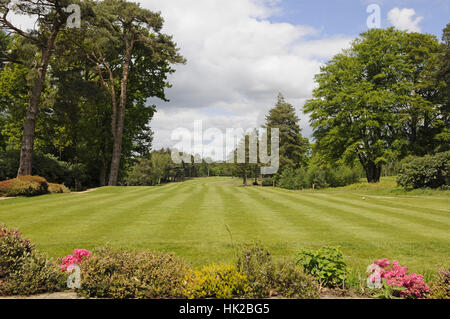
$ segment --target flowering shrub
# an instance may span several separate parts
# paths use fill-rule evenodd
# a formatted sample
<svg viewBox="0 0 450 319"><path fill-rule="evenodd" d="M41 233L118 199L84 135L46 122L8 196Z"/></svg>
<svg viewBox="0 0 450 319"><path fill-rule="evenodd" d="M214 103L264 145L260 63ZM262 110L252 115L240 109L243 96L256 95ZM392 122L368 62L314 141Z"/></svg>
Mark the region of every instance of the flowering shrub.
<svg viewBox="0 0 450 319"><path fill-rule="evenodd" d="M39 293L59 291L63 289L65 281L65 275L59 271L58 267L49 259L46 256L35 250L34 245L27 239L23 238L20 232L16 230L8 229L4 226L0 224L0 296L19 295L30 295Z"/></svg>
<svg viewBox="0 0 450 319"><path fill-rule="evenodd" d="M89 259L80 264L81 272L81 287L79 291L85 297L124 299L181 298L186 296L182 293L185 289L186 283L185 279L190 269L183 261L172 254L159 252L143 251L131 251L111 249L109 246L101 249L96 250Z"/></svg>
<svg viewBox="0 0 450 319"><path fill-rule="evenodd" d="M236 297L241 297L247 294L250 289L247 278L246 276L238 272L236 267L233 265L224 265L210 264L212 265L205 266L200 270L191 270L185 279L188 283L185 293L189 298L197 299L202 298L209 298L228 299Z"/></svg>
<svg viewBox="0 0 450 319"><path fill-rule="evenodd" d="M387 285L399 287L404 289L399 290L395 290L399 297L412 298L422 298L425 294L429 292L429 288L426 284L423 276L415 273L407 274L408 268L400 265L398 261L393 260L392 264L386 259L381 259L374 262L375 265L379 266L379 276L384 279Z"/></svg>
<svg viewBox="0 0 450 319"><path fill-rule="evenodd" d="M62 271L67 271L67 270L71 265L75 265L80 263L84 260L89 258L91 256L91 252L85 249L75 249L72 255L69 255L63 258L60 266Z"/></svg>

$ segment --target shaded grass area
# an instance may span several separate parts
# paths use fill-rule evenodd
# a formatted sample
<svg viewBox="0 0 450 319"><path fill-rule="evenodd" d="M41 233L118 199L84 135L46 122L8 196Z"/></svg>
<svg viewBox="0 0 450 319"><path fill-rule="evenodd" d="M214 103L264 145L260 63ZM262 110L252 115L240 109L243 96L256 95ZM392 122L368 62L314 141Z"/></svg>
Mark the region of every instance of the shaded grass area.
<svg viewBox="0 0 450 319"><path fill-rule="evenodd" d="M206 178L156 187L105 187L89 193L47 195L35 198L19 198L0 201L0 222L19 229L37 245L38 249L56 257L67 255L75 248L93 249L108 243L113 247L173 251L189 260L193 265L198 266L211 262L234 261L234 251L226 225L231 229L234 242L240 243L252 240L262 241L279 258L294 258L301 248L317 248L327 245L340 246L352 268L353 277L364 274L366 267L375 259L383 258L396 259L414 271L430 275L436 271L435 265L449 265L450 249L450 193L446 191L407 192L395 188L395 181L391 178L384 179L381 184L371 185L363 183L342 188L311 191L291 191L268 187L240 187L240 180L228 178Z"/></svg>

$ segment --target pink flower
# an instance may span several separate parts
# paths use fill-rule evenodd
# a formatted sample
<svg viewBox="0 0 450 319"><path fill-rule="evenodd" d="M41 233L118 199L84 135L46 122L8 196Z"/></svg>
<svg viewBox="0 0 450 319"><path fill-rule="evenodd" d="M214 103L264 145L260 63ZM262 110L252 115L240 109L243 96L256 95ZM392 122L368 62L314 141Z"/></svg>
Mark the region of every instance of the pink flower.
<svg viewBox="0 0 450 319"><path fill-rule="evenodd" d="M62 271L67 271L67 270L71 265L75 265L80 263L84 260L87 259L91 256L91 252L85 249L75 249L72 255L69 255L63 258L60 265Z"/></svg>
<svg viewBox="0 0 450 319"><path fill-rule="evenodd" d="M380 267L380 274L381 278L385 279L388 285L400 287L405 288L405 290L399 293L401 297L407 297L420 298L424 296L424 294L429 292L429 288L424 281L424 277L415 273L407 274L408 268L400 265L398 261L394 260L391 265L386 258L373 262Z"/></svg>

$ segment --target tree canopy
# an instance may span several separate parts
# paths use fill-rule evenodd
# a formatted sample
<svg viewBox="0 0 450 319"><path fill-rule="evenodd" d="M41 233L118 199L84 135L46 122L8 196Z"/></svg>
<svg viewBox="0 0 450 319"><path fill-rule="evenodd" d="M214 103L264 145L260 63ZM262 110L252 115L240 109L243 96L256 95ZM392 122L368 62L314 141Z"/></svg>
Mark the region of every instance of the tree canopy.
<svg viewBox="0 0 450 319"><path fill-rule="evenodd" d="M351 48L335 56L321 69L321 73L316 76L317 87L314 91L314 97L305 104L305 112L310 114L317 149L329 161L342 161L350 164L358 159L365 170L369 182L379 182L382 166L390 159L403 157L409 154L420 155L434 152L439 145L438 136L448 125L443 107L443 94L446 85L434 76L439 68L437 63L441 48L437 39L430 34L408 33L391 28L386 30L374 29L364 33L352 43Z"/></svg>

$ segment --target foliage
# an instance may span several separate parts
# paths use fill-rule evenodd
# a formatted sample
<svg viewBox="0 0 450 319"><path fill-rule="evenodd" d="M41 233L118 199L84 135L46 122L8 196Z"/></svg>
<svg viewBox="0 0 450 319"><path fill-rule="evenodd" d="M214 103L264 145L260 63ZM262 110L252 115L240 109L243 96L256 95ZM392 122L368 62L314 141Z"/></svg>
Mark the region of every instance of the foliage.
<svg viewBox="0 0 450 319"><path fill-rule="evenodd" d="M374 264L380 266L380 275L381 279L385 280L387 285L399 287L404 289L397 289L392 292L397 295L395 297L410 298L422 298L429 292L429 288L426 284L422 275L418 275L415 273L407 274L409 268L401 266L398 262L394 260L391 265L387 259L382 259L374 262Z"/></svg>
<svg viewBox="0 0 450 319"><path fill-rule="evenodd" d="M333 167L325 166L320 166L312 162L306 171L302 168L295 170L289 166L285 168L279 178L277 186L282 188L294 190L313 187L317 189L321 189L329 187L339 187L348 185L359 182L360 176L360 170L357 168L351 168L344 166Z"/></svg>
<svg viewBox="0 0 450 319"><path fill-rule="evenodd" d="M296 190L304 187L304 177L303 170L299 171L295 171L291 166L286 166L283 170L279 178L278 185L280 187L285 189Z"/></svg>
<svg viewBox="0 0 450 319"><path fill-rule="evenodd" d="M446 111L443 106L444 81L437 81L434 75L438 68L437 59L443 49L434 35L404 32L390 28L386 30L380 29L372 29L363 33L353 43L350 49L344 51L331 59L316 77L317 87L314 91L314 97L305 104L305 112L310 114L317 149L329 164L342 160L351 166L355 160L359 161L365 170L368 182L379 182L382 166L393 159L398 159L410 154L422 155L435 150L441 142L436 139L448 126Z"/></svg>
<svg viewBox="0 0 450 319"><path fill-rule="evenodd" d="M293 106L287 102L281 93L278 96L276 106L271 109L266 117L266 122L264 127L269 131L268 134L270 134L270 129L275 128L279 128L279 145L280 167L283 171L283 167L290 166L296 168L307 165L307 154L310 148L308 139L304 138L301 133L301 129L298 123L300 121Z"/></svg>
<svg viewBox="0 0 450 319"><path fill-rule="evenodd" d="M33 158L34 165L33 168L33 175L41 176L54 183L63 184L71 188L81 189L93 184L87 174L87 168L81 164L73 164L61 161L51 154L44 154L40 152L35 152ZM17 176L17 172L19 165L19 150L8 150L4 152L0 152L0 180L11 179Z"/></svg>
<svg viewBox="0 0 450 319"><path fill-rule="evenodd" d="M276 264L274 279L275 278L274 288L276 293L277 294L284 297L291 298L314 299L319 297L319 288L316 281L310 276L305 273L302 268L296 265L295 262L286 261L284 262L280 262Z"/></svg>
<svg viewBox="0 0 450 319"><path fill-rule="evenodd" d="M274 179L269 177L270 178L264 178L262 181L262 186L270 187L274 186Z"/></svg>
<svg viewBox="0 0 450 319"><path fill-rule="evenodd" d="M429 295L427 297L431 299L450 299L450 269L446 268L448 269L442 269L439 271L437 275L431 283Z"/></svg>
<svg viewBox="0 0 450 319"><path fill-rule="evenodd" d="M87 297L125 299L178 298L183 297L186 283L186 279L189 269L181 260L171 254L147 251L128 251L114 250L108 247L93 252L92 256L80 264L81 272L81 286L80 293Z"/></svg>
<svg viewBox="0 0 450 319"><path fill-rule="evenodd" d="M314 280L303 272L301 268L295 266L295 263L287 261L276 263L272 260L270 252L259 243L251 243L242 246L238 255L237 266L238 271L247 277L250 288L248 293L248 297L257 298L264 298L276 295L280 295L284 297L309 298L318 298L318 288Z"/></svg>
<svg viewBox="0 0 450 319"><path fill-rule="evenodd" d="M23 239L20 233L16 230L10 230L0 224L0 295L29 295L39 293L58 291L63 289L65 282L65 277L54 263L43 255L36 251L28 239Z"/></svg>
<svg viewBox="0 0 450 319"><path fill-rule="evenodd" d="M14 179L2 181L0 183L0 194L7 196L13 197L18 196L27 196L27 197L43 195L49 193L49 185L45 178L37 176L21 176Z"/></svg>
<svg viewBox="0 0 450 319"><path fill-rule="evenodd" d="M246 276L249 282L250 286L249 296L259 298L270 296L270 291L273 285L275 272L275 267L270 252L259 243L244 244L240 249L236 266L239 272Z"/></svg>
<svg viewBox="0 0 450 319"><path fill-rule="evenodd" d="M383 279L382 282L382 288L378 289L379 292L374 294L373 296L374 298L383 299L400 299L402 298L398 296L407 289L402 287L397 286L389 285L385 282L387 281Z"/></svg>
<svg viewBox="0 0 450 319"><path fill-rule="evenodd" d="M302 250L298 256L297 263L302 266L307 273L313 276L323 285L330 287L336 287L343 284L348 272L347 266L342 253L337 247L323 247L316 251L308 250Z"/></svg>
<svg viewBox="0 0 450 319"><path fill-rule="evenodd" d="M186 288L186 295L190 298L198 299L199 298L211 298L228 299L245 296L249 290L249 285L246 276L239 273L234 265L226 265L210 264L212 265L205 266L200 270L191 271L186 280L187 280L188 284Z"/></svg>
<svg viewBox="0 0 450 319"><path fill-rule="evenodd" d="M48 189L50 193L70 193L70 189L68 189L65 185L61 184L48 183Z"/></svg>
<svg viewBox="0 0 450 319"><path fill-rule="evenodd" d="M411 188L415 189L420 188L438 188L443 186L450 185L450 151L439 153L433 156L429 155L423 157L413 158L407 158L404 162L397 177L397 183L406 188Z"/></svg>

